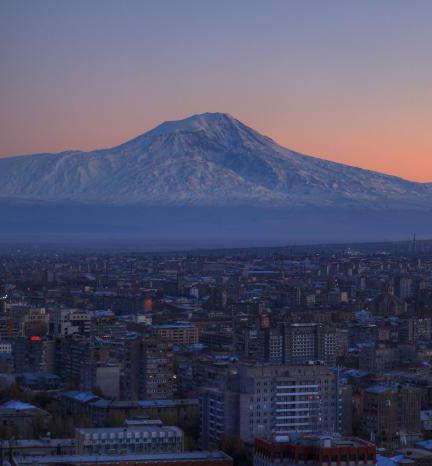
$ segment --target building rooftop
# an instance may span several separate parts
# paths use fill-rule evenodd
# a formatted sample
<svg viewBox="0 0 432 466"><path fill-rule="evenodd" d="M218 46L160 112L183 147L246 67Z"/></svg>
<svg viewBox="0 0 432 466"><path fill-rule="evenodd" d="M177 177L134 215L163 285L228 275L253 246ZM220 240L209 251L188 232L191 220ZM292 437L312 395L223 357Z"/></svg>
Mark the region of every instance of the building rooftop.
<svg viewBox="0 0 432 466"><path fill-rule="evenodd" d="M58 447L56 446L65 447L73 447L75 444L75 439L70 438L62 439L54 438L56 439L46 438L40 438L38 439L17 439L13 440L13 448L24 448L47 447ZM0 440L0 448L9 448L10 444L10 440Z"/></svg>
<svg viewBox="0 0 432 466"><path fill-rule="evenodd" d="M293 434L291 435L277 435L268 439L262 439L266 441L276 443L282 443L300 445L313 445L323 447L351 447L355 448L373 445L373 444L357 437L345 437L336 434L328 435Z"/></svg>
<svg viewBox="0 0 432 466"><path fill-rule="evenodd" d="M225 459L231 459L227 454L221 451L195 451L193 452L167 453L141 454L102 455L72 455L50 456L36 457L38 456L30 456L17 458L16 464L27 464L31 465L40 464L84 464L88 463L93 464L109 463L142 462L157 462L178 460L184 462L191 461Z"/></svg>
<svg viewBox="0 0 432 466"><path fill-rule="evenodd" d="M0 409L8 409L17 411L34 410L40 409L33 405L19 401L13 400L12 400L0 405Z"/></svg>
<svg viewBox="0 0 432 466"><path fill-rule="evenodd" d="M74 391L67 391L62 393L61 395L65 397L74 399L78 401L85 402L86 402L99 399L99 397L90 392L86 392L73 390Z"/></svg>
<svg viewBox="0 0 432 466"><path fill-rule="evenodd" d="M143 407L172 407L184 405L188 404L198 404L199 403L197 399L164 399L160 400L138 400L138 404Z"/></svg>
<svg viewBox="0 0 432 466"><path fill-rule="evenodd" d="M195 328L195 326L189 322L180 321L180 322L161 324L156 324L152 325L152 328L157 329L169 329L188 328Z"/></svg>
<svg viewBox="0 0 432 466"><path fill-rule="evenodd" d="M163 432L173 432L179 435L183 435L183 431L179 428L175 426L165 426L155 423L147 424L142 423L138 424L134 424L127 426L119 427L115 427L105 428L107 427L95 428L90 427L88 428L76 428L76 432L78 432L83 435L89 434L120 433L125 433L133 431L156 432L162 433Z"/></svg>
<svg viewBox="0 0 432 466"><path fill-rule="evenodd" d="M374 444L362 439L355 437L345 437L337 434L329 435L290 434L292 435L279 435L267 438L256 438L257 443L264 443L270 445L285 445L308 446L314 446L324 448L344 448L349 447L353 448L374 447Z"/></svg>

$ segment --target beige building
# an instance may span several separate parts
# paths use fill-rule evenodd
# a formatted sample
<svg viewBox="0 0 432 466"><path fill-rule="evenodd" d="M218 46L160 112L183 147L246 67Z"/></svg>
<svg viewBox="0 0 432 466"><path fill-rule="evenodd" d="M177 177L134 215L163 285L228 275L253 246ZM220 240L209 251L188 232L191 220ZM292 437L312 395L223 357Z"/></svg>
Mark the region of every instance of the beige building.
<svg viewBox="0 0 432 466"><path fill-rule="evenodd" d="M154 334L168 341L173 344L182 345L190 345L195 344L199 342L199 331L197 327L187 322L176 322L178 323L168 324L153 325L152 328Z"/></svg>
<svg viewBox="0 0 432 466"><path fill-rule="evenodd" d="M177 427L171 426L163 426L161 421L144 421L138 422L128 421L125 427L105 428L78 428L75 432L75 437L77 454L84 455L107 455L130 454L153 453L174 453L183 451L183 431Z"/></svg>

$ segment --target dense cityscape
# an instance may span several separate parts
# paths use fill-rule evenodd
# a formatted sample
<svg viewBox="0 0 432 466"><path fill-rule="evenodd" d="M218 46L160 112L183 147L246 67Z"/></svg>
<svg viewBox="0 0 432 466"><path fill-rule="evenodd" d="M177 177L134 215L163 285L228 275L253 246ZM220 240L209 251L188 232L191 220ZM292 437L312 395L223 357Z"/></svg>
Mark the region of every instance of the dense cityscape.
<svg viewBox="0 0 432 466"><path fill-rule="evenodd" d="M271 0L178 0L0 0L0 466L432 466L432 59L432 0Z"/></svg>
<svg viewBox="0 0 432 466"><path fill-rule="evenodd" d="M370 465L429 464L432 460L432 345L432 243L415 239L411 242L355 245L312 246L270 249L206 251L152 255L141 253L87 253L11 249L0 256L0 423L2 465L173 465L286 465L296 464L357 466Z"/></svg>

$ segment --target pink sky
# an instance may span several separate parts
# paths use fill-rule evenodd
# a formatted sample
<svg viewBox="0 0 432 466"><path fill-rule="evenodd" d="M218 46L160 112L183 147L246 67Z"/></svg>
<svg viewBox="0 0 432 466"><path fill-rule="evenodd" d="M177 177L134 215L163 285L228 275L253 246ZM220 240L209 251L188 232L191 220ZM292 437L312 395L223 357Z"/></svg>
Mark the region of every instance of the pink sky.
<svg viewBox="0 0 432 466"><path fill-rule="evenodd" d="M210 4L193 0L181 2L146 2L76 1L68 3L45 0L40 2L4 1L0 8L0 56L2 63L0 82L0 156L72 149L87 150L112 146L143 133L161 122L209 111L227 112L285 146L303 153L421 181L432 181L432 63L430 58L432 2L394 0L347 2L342 0L316 1L231 2L223 0Z"/></svg>

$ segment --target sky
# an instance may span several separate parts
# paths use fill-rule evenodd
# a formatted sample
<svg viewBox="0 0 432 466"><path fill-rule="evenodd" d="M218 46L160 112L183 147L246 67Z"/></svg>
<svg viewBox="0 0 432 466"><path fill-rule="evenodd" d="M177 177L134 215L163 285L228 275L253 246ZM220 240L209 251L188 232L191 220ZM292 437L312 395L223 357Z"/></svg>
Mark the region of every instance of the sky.
<svg viewBox="0 0 432 466"><path fill-rule="evenodd" d="M400 176L411 180L432 182L432 0L168 0L0 0L0 156L5 156L73 149L89 150L114 146L145 132L165 120L173 120L204 112L226 112L290 149L331 160Z"/></svg>

